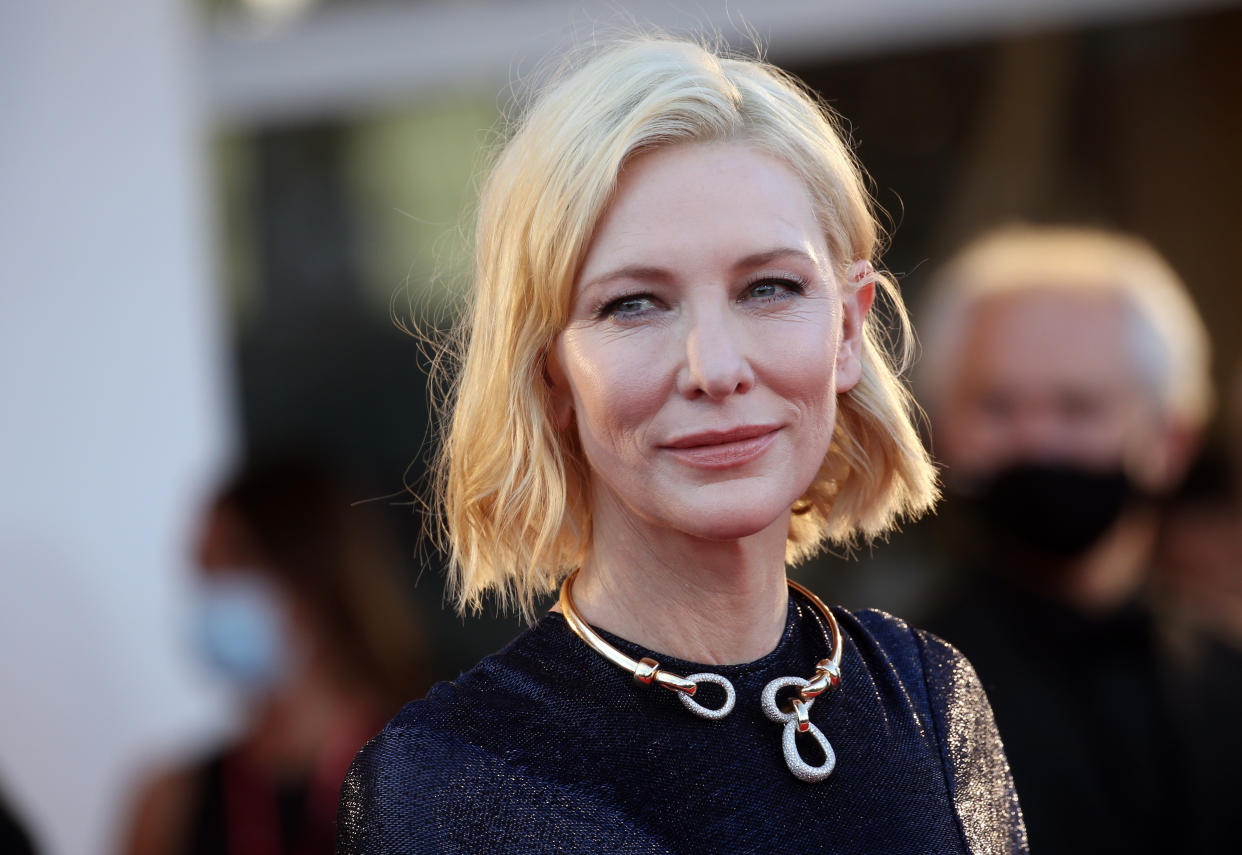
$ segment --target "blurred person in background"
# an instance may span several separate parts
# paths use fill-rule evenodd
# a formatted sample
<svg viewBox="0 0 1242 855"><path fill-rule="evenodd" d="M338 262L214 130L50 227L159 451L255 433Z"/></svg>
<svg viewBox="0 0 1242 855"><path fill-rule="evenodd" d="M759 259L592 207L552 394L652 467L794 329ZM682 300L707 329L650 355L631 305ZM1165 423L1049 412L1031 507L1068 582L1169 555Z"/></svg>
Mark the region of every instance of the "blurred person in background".
<svg viewBox="0 0 1242 855"><path fill-rule="evenodd" d="M1204 627L1242 651L1242 501L1239 496L1236 472L1225 449L1215 445L1196 461L1182 485L1167 501L1163 510L1157 549L1158 591L1171 620L1185 622L1185 630Z"/></svg>
<svg viewBox="0 0 1242 855"><path fill-rule="evenodd" d="M1194 464L1186 480L1165 508L1158 545L1160 590L1175 618L1210 629L1242 651L1242 461L1242 366L1234 372L1233 392L1226 419L1223 438Z"/></svg>
<svg viewBox="0 0 1242 855"><path fill-rule="evenodd" d="M324 467L299 459L265 461L247 467L226 484L206 513L196 550L201 573L194 640L203 659L244 697L246 716L240 737L210 754L156 774L141 788L125 853L252 853L259 855L330 853L333 848L336 809L341 783L353 754L403 702L425 691L422 647L409 597L387 565L392 554L383 532L356 509L342 480Z"/></svg>
<svg viewBox="0 0 1242 855"><path fill-rule="evenodd" d="M935 281L919 329L925 351L917 381L931 420L934 451L944 467L949 517L962 523L954 550L963 570L961 588L924 623L971 658L993 703L1036 851L1071 853L1210 852L1229 848L1233 766L1242 761L1242 744L1236 735L1239 677L1236 660L1204 654L1214 644L1202 636L1190 645L1171 646L1148 593L1161 499L1177 486L1192 458L1212 406L1207 333L1182 282L1160 255L1138 238L1089 229L1012 226L983 236L953 259Z"/></svg>

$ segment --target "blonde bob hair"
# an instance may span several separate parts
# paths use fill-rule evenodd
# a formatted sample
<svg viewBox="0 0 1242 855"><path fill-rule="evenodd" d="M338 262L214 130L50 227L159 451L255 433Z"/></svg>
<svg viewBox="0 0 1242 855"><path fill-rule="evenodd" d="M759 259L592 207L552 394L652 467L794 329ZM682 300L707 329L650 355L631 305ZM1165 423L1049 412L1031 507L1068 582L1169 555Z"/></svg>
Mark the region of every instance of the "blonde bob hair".
<svg viewBox="0 0 1242 855"><path fill-rule="evenodd" d="M787 543L787 561L797 561L814 553L826 539L842 546L884 534L901 516L916 516L936 500L935 472L912 423L913 401L897 374L909 363L909 321L893 280L877 270L881 236L858 165L842 139L833 113L790 76L763 61L737 57L690 42L641 37L604 48L542 90L516 125L483 187L477 221L474 291L456 340L455 375L443 403L443 440L436 472L442 538L450 559L450 588L459 610L477 610L487 592L531 618L538 598L556 589L563 576L582 561L591 543L592 519L587 469L574 429L558 430L552 412L544 358L566 323L575 280L596 226L628 161L646 150L687 143L735 141L753 146L786 162L810 190L842 290L873 282L886 297L902 346L893 356L879 319L867 317L861 381L839 400L836 428L829 452L811 486L793 507ZM858 261L874 262L863 282L847 281L846 272Z"/></svg>

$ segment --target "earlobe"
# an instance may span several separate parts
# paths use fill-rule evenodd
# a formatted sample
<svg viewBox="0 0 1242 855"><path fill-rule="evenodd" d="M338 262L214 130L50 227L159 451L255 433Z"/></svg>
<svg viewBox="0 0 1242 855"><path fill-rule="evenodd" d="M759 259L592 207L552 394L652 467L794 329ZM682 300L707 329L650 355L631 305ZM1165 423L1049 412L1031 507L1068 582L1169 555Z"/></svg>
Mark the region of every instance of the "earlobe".
<svg viewBox="0 0 1242 855"><path fill-rule="evenodd" d="M864 323L875 297L875 271L869 261L859 260L854 263L849 273L849 281L842 299L842 334L838 348L836 366L836 386L838 394L846 392L855 386L861 377L864 340Z"/></svg>

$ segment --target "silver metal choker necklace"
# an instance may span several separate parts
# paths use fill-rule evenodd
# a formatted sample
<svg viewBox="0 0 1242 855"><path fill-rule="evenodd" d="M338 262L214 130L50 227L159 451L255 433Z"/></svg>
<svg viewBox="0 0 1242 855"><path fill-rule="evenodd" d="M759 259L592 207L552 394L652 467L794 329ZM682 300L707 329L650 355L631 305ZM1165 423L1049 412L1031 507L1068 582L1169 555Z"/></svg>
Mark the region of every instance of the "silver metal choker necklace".
<svg viewBox="0 0 1242 855"><path fill-rule="evenodd" d="M813 676L809 679L793 676L780 677L769 682L761 693L760 704L766 716L775 723L783 725L782 744L786 764L794 776L806 782L817 782L829 776L836 765L835 752L827 739L809 717L815 699L841 682L842 637L838 624L828 607L812 592L792 580L787 580L789 587L807 599L821 616L828 630L830 655L816 664ZM559 603L564 617L572 630L590 647L614 665L630 673L636 684L645 687L655 684L676 692L679 700L691 713L709 720L723 719L735 709L736 693L732 683L724 676L708 672L690 674L683 677L661 668L657 661L648 657L635 660L608 643L579 616L573 600L572 587L579 571L575 569L561 584ZM808 735L817 742L826 757L821 764L812 766L802 758L795 739L799 733ZM693 698L700 683L711 683L723 689L726 698L719 707L711 708L701 704ZM797 690L785 704L778 701L777 692L791 687Z"/></svg>

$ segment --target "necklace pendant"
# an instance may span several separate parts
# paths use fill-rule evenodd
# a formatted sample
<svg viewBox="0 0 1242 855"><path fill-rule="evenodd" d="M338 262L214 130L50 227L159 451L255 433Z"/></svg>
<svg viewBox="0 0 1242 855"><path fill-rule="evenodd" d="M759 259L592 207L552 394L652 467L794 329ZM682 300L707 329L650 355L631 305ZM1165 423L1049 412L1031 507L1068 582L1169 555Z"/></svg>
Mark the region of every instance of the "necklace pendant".
<svg viewBox="0 0 1242 855"><path fill-rule="evenodd" d="M794 776L807 783L814 783L825 779L834 771L836 763L835 753L830 743L816 725L810 724L805 733L815 739L825 755L825 761L817 766L808 765L802 757L798 748L796 738L798 730L794 721L785 722L782 737L783 752L787 766Z"/></svg>
<svg viewBox="0 0 1242 855"><path fill-rule="evenodd" d="M735 690L731 682L724 676L712 673L696 673L687 676L685 679L697 685L704 682L718 685L724 690L725 700L719 708L713 709L705 706L696 701L690 693L678 692L677 696L680 702L690 711L703 718L711 720L718 720L727 717L733 710L736 698Z"/></svg>
<svg viewBox="0 0 1242 855"><path fill-rule="evenodd" d="M834 771L836 763L835 752L826 737L807 717L815 698L796 697L793 710L787 712L781 709L776 699L777 691L792 686L802 690L813 682L799 677L790 676L774 679L766 685L761 695L761 706L768 719L783 726L782 747L786 764L792 774L800 780L810 783L822 781ZM804 760L797 745L797 736L801 732L815 740L825 755L825 760L815 767Z"/></svg>

